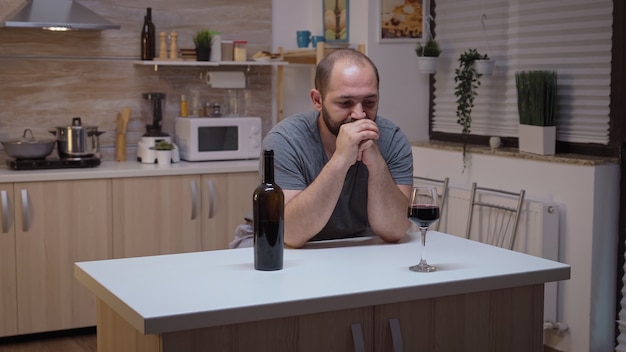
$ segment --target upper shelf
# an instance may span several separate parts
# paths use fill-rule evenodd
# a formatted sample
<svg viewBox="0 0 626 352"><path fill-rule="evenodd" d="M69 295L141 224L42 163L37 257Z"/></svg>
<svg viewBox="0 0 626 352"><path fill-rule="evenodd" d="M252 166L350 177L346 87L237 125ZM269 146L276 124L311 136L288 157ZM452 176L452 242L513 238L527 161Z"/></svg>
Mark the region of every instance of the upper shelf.
<svg viewBox="0 0 626 352"><path fill-rule="evenodd" d="M178 60L136 60L133 64L141 66L154 66L155 72L158 68L158 66L209 66L213 67L222 66L275 66L286 65L289 63L285 61L211 61Z"/></svg>
<svg viewBox="0 0 626 352"><path fill-rule="evenodd" d="M277 48L283 60L291 64L316 64L325 56L331 52L339 49L346 48L351 45L347 43L343 44L327 44L323 42L318 42L316 48L301 48L284 51L282 47ZM365 44L359 44L356 49L365 54Z"/></svg>

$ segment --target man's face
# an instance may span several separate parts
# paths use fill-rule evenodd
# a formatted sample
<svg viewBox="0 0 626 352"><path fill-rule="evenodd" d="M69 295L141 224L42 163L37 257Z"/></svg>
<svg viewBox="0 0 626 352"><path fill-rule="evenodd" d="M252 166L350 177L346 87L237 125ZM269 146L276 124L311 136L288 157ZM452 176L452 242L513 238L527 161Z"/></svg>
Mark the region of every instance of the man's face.
<svg viewBox="0 0 626 352"><path fill-rule="evenodd" d="M332 72L330 81L326 91L326 96L322 98L322 104L321 112L323 120L327 128L333 135L338 136L341 125L357 120L365 118L374 120L377 114L379 97L375 73L369 65L344 62L337 62Z"/></svg>

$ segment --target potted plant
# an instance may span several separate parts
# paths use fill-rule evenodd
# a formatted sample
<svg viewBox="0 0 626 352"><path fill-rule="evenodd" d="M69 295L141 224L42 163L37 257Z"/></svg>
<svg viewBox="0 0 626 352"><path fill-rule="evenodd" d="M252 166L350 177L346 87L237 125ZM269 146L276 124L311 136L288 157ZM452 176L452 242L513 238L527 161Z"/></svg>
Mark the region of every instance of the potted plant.
<svg viewBox="0 0 626 352"><path fill-rule="evenodd" d="M471 131L471 113L474 106L474 100L477 93L477 89L480 85L480 80L481 74L476 71L475 60L483 59L487 55L482 55L475 49L469 49L461 54L459 58L459 67L455 69L455 75L454 80L456 84L455 89L455 96L457 99L457 109L456 114L457 118L457 123L462 126L463 146L463 157L464 167L466 166L467 146L467 137Z"/></svg>
<svg viewBox="0 0 626 352"><path fill-rule="evenodd" d="M416 47L415 52L418 58L418 69L422 72L431 74L436 72L436 68L439 56L441 52L440 48L437 41L431 38L426 41L426 44L418 43Z"/></svg>
<svg viewBox="0 0 626 352"><path fill-rule="evenodd" d="M543 155L555 155L556 133L556 126L557 74L553 71L522 71L516 72L515 79L518 99L519 127L518 133L519 141L519 150L526 152Z"/></svg>
<svg viewBox="0 0 626 352"><path fill-rule="evenodd" d="M211 31L207 30L198 31L193 39L196 51L196 57L197 61L209 61L210 56L212 39L212 35Z"/></svg>
<svg viewBox="0 0 626 352"><path fill-rule="evenodd" d="M491 60L486 53L480 57L480 58L475 60L475 64L476 70L479 74L489 76L491 76L494 70L495 65L495 61Z"/></svg>
<svg viewBox="0 0 626 352"><path fill-rule="evenodd" d="M154 147L156 151L157 163L160 164L170 164L172 160L172 150L174 149L174 145L167 141L163 140L156 143Z"/></svg>

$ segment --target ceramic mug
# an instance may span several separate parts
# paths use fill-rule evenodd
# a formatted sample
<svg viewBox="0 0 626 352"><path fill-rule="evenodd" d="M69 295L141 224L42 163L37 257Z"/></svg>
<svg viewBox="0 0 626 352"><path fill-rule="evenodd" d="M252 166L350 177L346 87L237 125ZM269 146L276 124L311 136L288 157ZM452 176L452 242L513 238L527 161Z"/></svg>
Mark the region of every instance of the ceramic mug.
<svg viewBox="0 0 626 352"><path fill-rule="evenodd" d="M313 48L316 48L318 42L325 42L325 37L320 35L316 35L311 37L311 41Z"/></svg>
<svg viewBox="0 0 626 352"><path fill-rule="evenodd" d="M299 30L301 31L297 31L297 44L299 48L304 48L308 47L311 39L311 32L307 30Z"/></svg>

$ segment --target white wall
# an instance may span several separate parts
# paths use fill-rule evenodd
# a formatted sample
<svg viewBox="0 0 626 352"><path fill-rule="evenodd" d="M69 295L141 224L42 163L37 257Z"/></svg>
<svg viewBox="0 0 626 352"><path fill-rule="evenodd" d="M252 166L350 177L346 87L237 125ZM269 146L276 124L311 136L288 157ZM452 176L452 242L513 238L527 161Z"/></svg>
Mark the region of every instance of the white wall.
<svg viewBox="0 0 626 352"><path fill-rule="evenodd" d="M618 195L619 183L619 167L615 165L588 166L528 160L487 155L471 154L471 165L463 172L461 152L414 147L415 174L429 177L450 177L453 186L470 188L472 180L491 187L513 190L523 188L527 190L528 197L560 203L561 210L560 260L573 266L571 279L560 284L560 319L571 327L568 333L560 335L548 334L546 343L565 352L612 351L614 340L614 323ZM381 78L381 101L379 114L389 118L400 126L411 141L428 140L428 77L417 72L415 56L413 52L414 43L379 43L377 39L378 0L351 0L350 5L350 37L352 44L365 43L368 56L377 64ZM309 29L314 33L321 33L321 3L304 0L273 0L273 48L296 49L295 32L300 29ZM308 92L312 86L310 66L285 68L285 115L312 109Z"/></svg>

